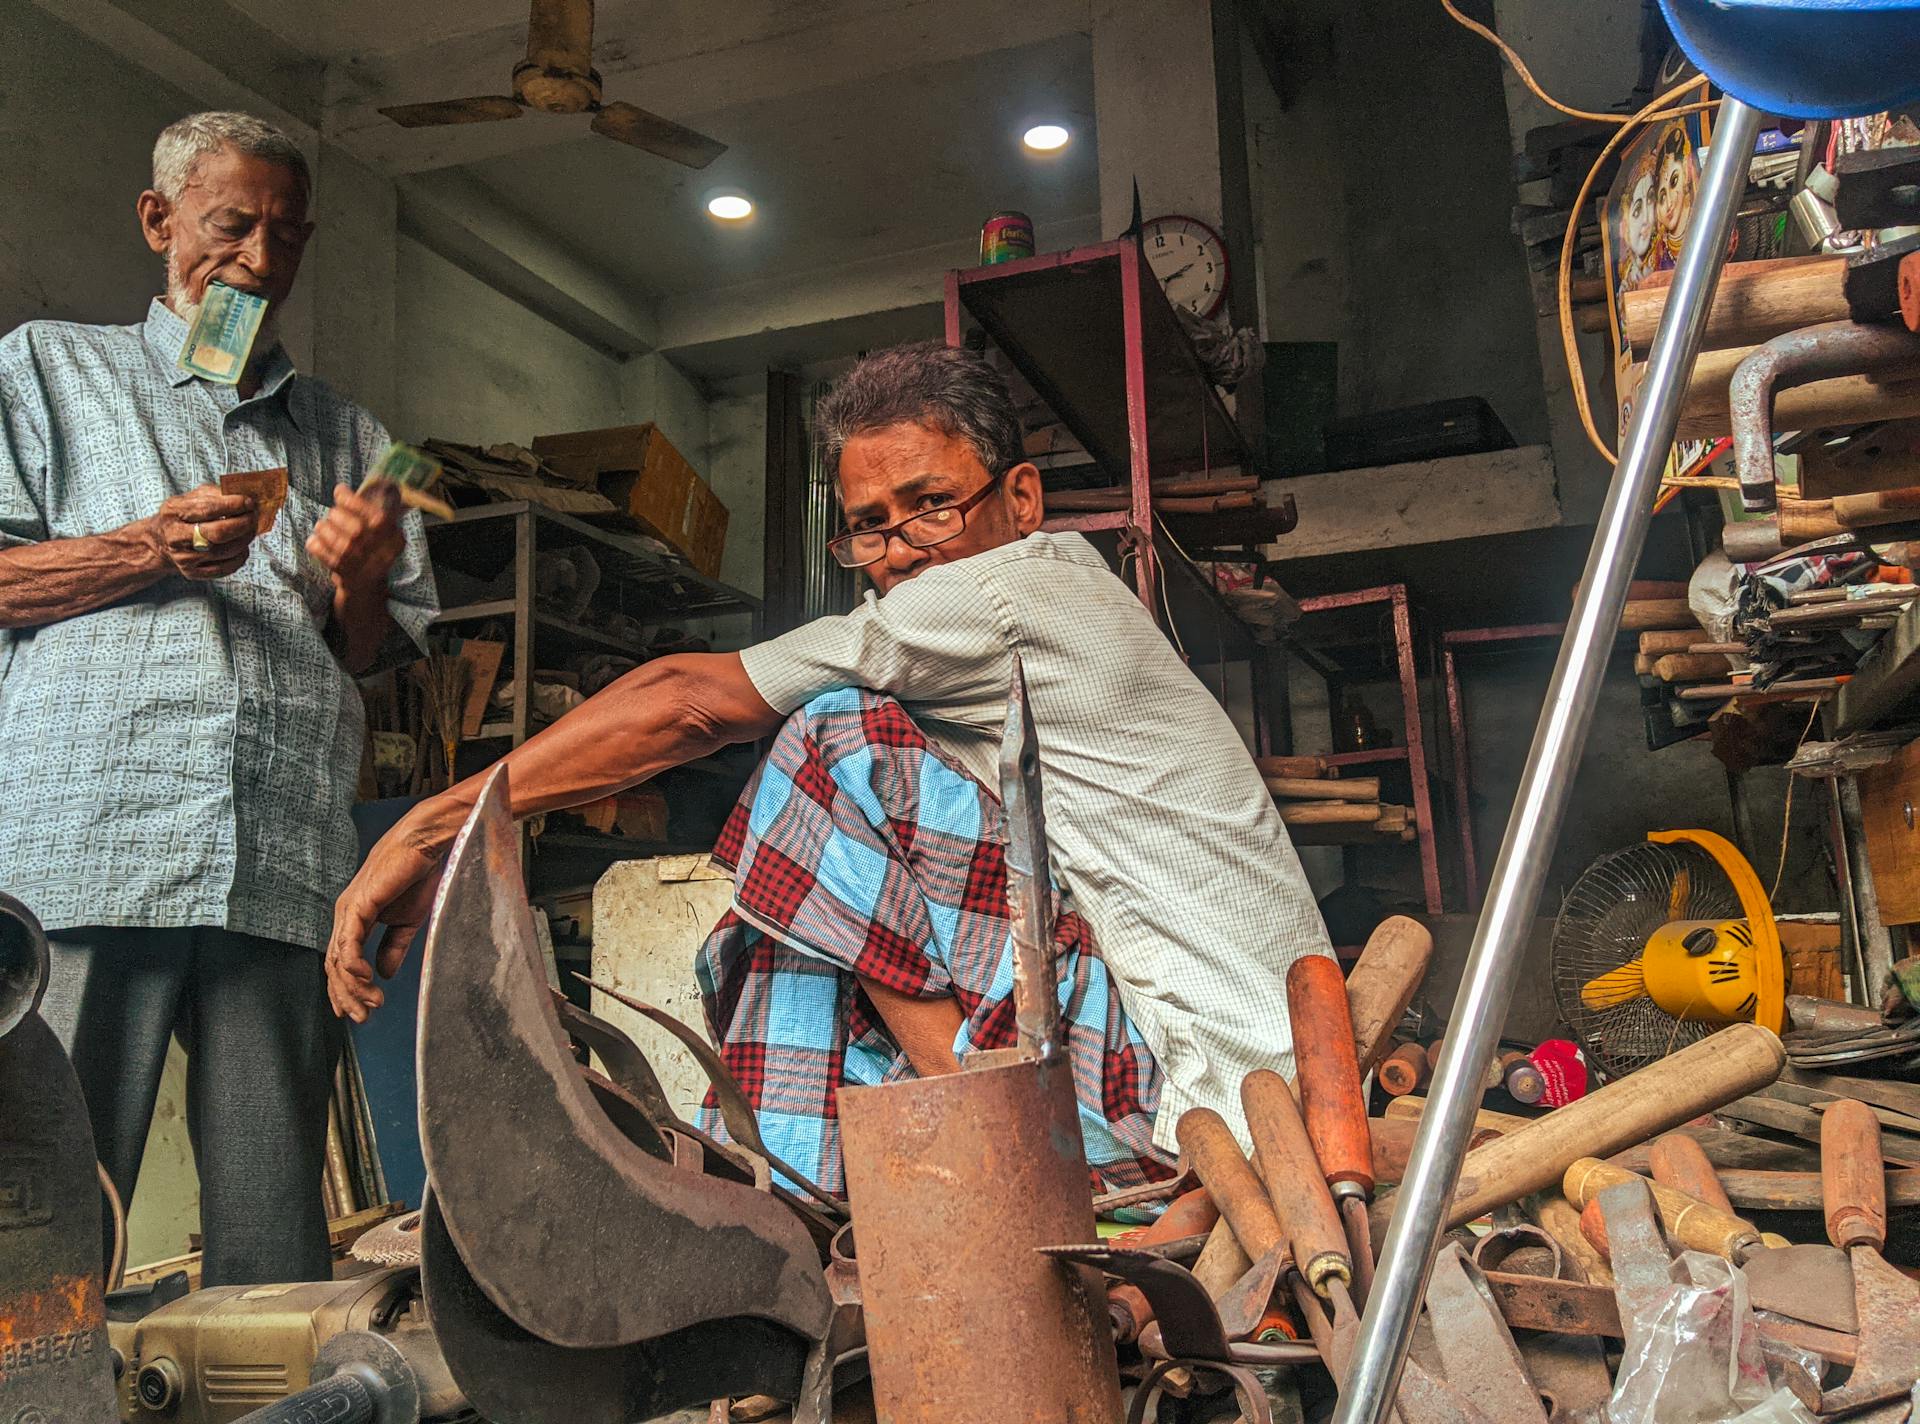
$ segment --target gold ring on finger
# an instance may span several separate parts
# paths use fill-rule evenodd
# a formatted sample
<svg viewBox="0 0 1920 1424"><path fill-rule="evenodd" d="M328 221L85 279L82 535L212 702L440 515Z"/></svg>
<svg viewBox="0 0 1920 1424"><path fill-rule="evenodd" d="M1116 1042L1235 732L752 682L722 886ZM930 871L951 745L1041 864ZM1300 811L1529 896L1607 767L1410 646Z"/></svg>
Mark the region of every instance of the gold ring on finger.
<svg viewBox="0 0 1920 1424"><path fill-rule="evenodd" d="M191 545L196 550L210 550L211 545L199 523L193 523L191 527Z"/></svg>

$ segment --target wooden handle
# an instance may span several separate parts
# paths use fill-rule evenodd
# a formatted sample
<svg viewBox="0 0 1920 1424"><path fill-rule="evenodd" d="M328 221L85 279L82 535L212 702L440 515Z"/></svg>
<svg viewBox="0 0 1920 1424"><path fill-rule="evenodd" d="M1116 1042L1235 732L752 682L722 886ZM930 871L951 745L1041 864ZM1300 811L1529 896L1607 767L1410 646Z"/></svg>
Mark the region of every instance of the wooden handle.
<svg viewBox="0 0 1920 1424"><path fill-rule="evenodd" d="M1283 1241L1280 1225L1266 1191L1222 1118L1209 1108L1192 1108L1182 1115L1175 1129L1180 1146L1250 1260L1257 1260Z"/></svg>
<svg viewBox="0 0 1920 1424"><path fill-rule="evenodd" d="M1427 1081L1429 1065L1425 1051L1416 1043L1400 1044L1381 1061L1376 1070L1376 1077L1383 1090L1393 1097L1403 1096L1415 1091Z"/></svg>
<svg viewBox="0 0 1920 1424"><path fill-rule="evenodd" d="M1863 528L1920 517L1920 485L1855 495L1836 496L1831 502L1834 516L1839 524L1850 529Z"/></svg>
<svg viewBox="0 0 1920 1424"><path fill-rule="evenodd" d="M1706 1154L1697 1140L1682 1133L1667 1133L1651 1145L1649 1165L1654 1181L1685 1193L1731 1216L1737 1214Z"/></svg>
<svg viewBox="0 0 1920 1424"><path fill-rule="evenodd" d="M1294 755L1261 757L1255 759L1257 770L1264 776L1322 778L1329 775L1329 767L1326 757L1317 755Z"/></svg>
<svg viewBox="0 0 1920 1424"><path fill-rule="evenodd" d="M1614 1282L1606 1253L1587 1237L1582 1231L1582 1213L1556 1191L1541 1194L1534 1201L1534 1215L1540 1226L1560 1244L1565 1258L1576 1265L1575 1278L1610 1287Z"/></svg>
<svg viewBox="0 0 1920 1424"><path fill-rule="evenodd" d="M1626 631L1638 631L1668 629L1688 629L1697 634L1700 626L1686 598L1630 600L1624 605L1620 627Z"/></svg>
<svg viewBox="0 0 1920 1424"><path fill-rule="evenodd" d="M1426 975L1433 948L1432 936L1420 923L1403 916L1393 916L1376 927L1345 983L1355 1040L1355 1053L1361 1075L1369 1073L1386 1051L1391 1035Z"/></svg>
<svg viewBox="0 0 1920 1424"><path fill-rule="evenodd" d="M1841 257L1809 256L1728 264L1726 274L1716 288L1702 334L1704 350L1746 346L1809 325L1848 318L1850 313L1845 294L1846 259ZM1668 295L1670 273L1661 273L1648 283L1621 295L1621 332L1637 358L1646 356Z"/></svg>
<svg viewBox="0 0 1920 1424"><path fill-rule="evenodd" d="M1269 1198L1284 1234L1291 1243L1296 1266L1316 1293L1326 1295L1328 1280L1351 1281L1352 1267L1343 1227L1323 1176L1299 1108L1285 1079L1267 1070L1255 1070L1242 1081L1242 1099Z"/></svg>
<svg viewBox="0 0 1920 1424"><path fill-rule="evenodd" d="M1866 1245L1879 1252L1884 1246L1886 1229L1886 1203L1880 1122L1870 1107L1854 1099L1841 1099L1828 1107L1820 1122L1822 1187L1829 1238L1839 1248Z"/></svg>
<svg viewBox="0 0 1920 1424"><path fill-rule="evenodd" d="M1344 976L1334 958L1315 954L1294 962L1287 976L1288 1011L1292 1029L1299 1097L1312 1147L1328 1183L1354 1183L1370 1195L1374 1186L1366 1102L1362 1089Z"/></svg>
<svg viewBox="0 0 1920 1424"><path fill-rule="evenodd" d="M1666 1235L1681 1246L1714 1254L1737 1264L1761 1246L1759 1231L1750 1223L1669 1186L1656 1182L1649 1184ZM1563 1180L1563 1190L1569 1201L1583 1208L1595 1203L1604 1187L1624 1182L1644 1180L1629 1171L1592 1158L1583 1158L1569 1166Z"/></svg>
<svg viewBox="0 0 1920 1424"><path fill-rule="evenodd" d="M1380 792L1380 777L1364 777L1333 779L1266 776L1264 780L1269 792L1279 799L1315 800L1378 801Z"/></svg>
<svg viewBox="0 0 1920 1424"><path fill-rule="evenodd" d="M1610 1263L1610 1248L1604 1219L1599 1201L1596 1197L1579 1210L1578 1226L1581 1237L1604 1260Z"/></svg>
<svg viewBox="0 0 1920 1424"><path fill-rule="evenodd" d="M1664 682L1679 682L1725 680L1730 674L1730 665L1725 657L1713 654L1669 653L1657 657L1653 664L1654 675Z"/></svg>
<svg viewBox="0 0 1920 1424"><path fill-rule="evenodd" d="M1718 1108L1778 1079L1786 1061L1779 1039L1767 1029L1750 1023L1726 1028L1470 1151L1464 1159L1447 1225L1455 1226L1558 1182L1568 1166L1581 1157L1609 1155ZM1413 1101L1397 1098L1394 1107Z"/></svg>

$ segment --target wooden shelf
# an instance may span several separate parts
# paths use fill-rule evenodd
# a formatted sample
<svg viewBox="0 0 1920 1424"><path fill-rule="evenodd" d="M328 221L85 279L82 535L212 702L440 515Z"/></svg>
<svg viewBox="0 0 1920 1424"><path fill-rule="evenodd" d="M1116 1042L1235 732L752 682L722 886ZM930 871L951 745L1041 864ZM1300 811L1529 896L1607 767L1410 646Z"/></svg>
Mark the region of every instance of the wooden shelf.
<svg viewBox="0 0 1920 1424"><path fill-rule="evenodd" d="M1330 767L1339 767L1407 760L1410 750L1403 745L1389 747L1368 749L1361 751L1328 755L1325 760Z"/></svg>
<svg viewBox="0 0 1920 1424"><path fill-rule="evenodd" d="M515 611L515 602L511 597L443 608L432 622L436 626L502 617L512 617Z"/></svg>

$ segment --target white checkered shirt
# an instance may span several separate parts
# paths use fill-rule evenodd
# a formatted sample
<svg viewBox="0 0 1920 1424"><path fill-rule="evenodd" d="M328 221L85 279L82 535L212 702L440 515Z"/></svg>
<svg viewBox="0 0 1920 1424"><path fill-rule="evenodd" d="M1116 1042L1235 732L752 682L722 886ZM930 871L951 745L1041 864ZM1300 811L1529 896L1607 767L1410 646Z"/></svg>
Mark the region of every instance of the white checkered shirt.
<svg viewBox="0 0 1920 1424"><path fill-rule="evenodd" d="M249 400L176 368L185 323L156 300L144 325L114 327L33 321L0 339L0 547L102 533L152 514L164 500L233 472L286 466L288 500L238 573L204 583L171 576L93 613L0 634L0 888L20 896L48 926L220 927L314 948L326 943L335 898L358 862L350 814L365 733L361 698L322 635L331 607L331 578L303 550L337 483L356 484L387 442L379 422L311 377L297 376L280 348L267 357L261 391ZM390 574L390 611L417 644L437 609L419 515L406 516L407 548Z"/></svg>
<svg viewBox="0 0 1920 1424"><path fill-rule="evenodd" d="M1080 534L1040 534L921 572L880 598L870 591L854 613L821 619L741 654L759 694L784 714L832 687L861 686L899 698L936 746L997 792L997 758L1015 649L1021 654L1037 729L1054 876L1070 893L1119 983L1124 1006L1166 1073L1155 1142L1175 1151L1174 1126L1183 1110L1198 1105L1217 1109L1245 1140L1238 1088L1245 1073L1263 1066L1292 1076L1292 1055L1284 983L1287 968L1303 954L1331 952L1327 933L1294 848L1248 751L1228 717L1184 664L1138 599Z"/></svg>

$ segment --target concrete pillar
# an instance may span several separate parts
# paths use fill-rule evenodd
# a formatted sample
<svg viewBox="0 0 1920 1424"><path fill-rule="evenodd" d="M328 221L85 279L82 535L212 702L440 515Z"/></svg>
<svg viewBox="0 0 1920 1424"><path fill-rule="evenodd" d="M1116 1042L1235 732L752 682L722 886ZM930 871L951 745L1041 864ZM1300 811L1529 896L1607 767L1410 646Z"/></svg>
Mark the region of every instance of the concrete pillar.
<svg viewBox="0 0 1920 1424"><path fill-rule="evenodd" d="M398 367L406 334L396 332L396 194L394 184L333 143L321 142L315 171L314 234L301 279L309 318L311 348L305 367L388 423L395 419ZM288 343L297 361L302 355Z"/></svg>
<svg viewBox="0 0 1920 1424"><path fill-rule="evenodd" d="M1095 0L1091 18L1100 191L1102 237L1116 237L1131 221L1134 182L1138 181L1145 216L1174 213L1198 218L1220 231L1239 267L1231 297L1238 325L1252 322L1252 234L1240 75L1238 14L1233 0Z"/></svg>

